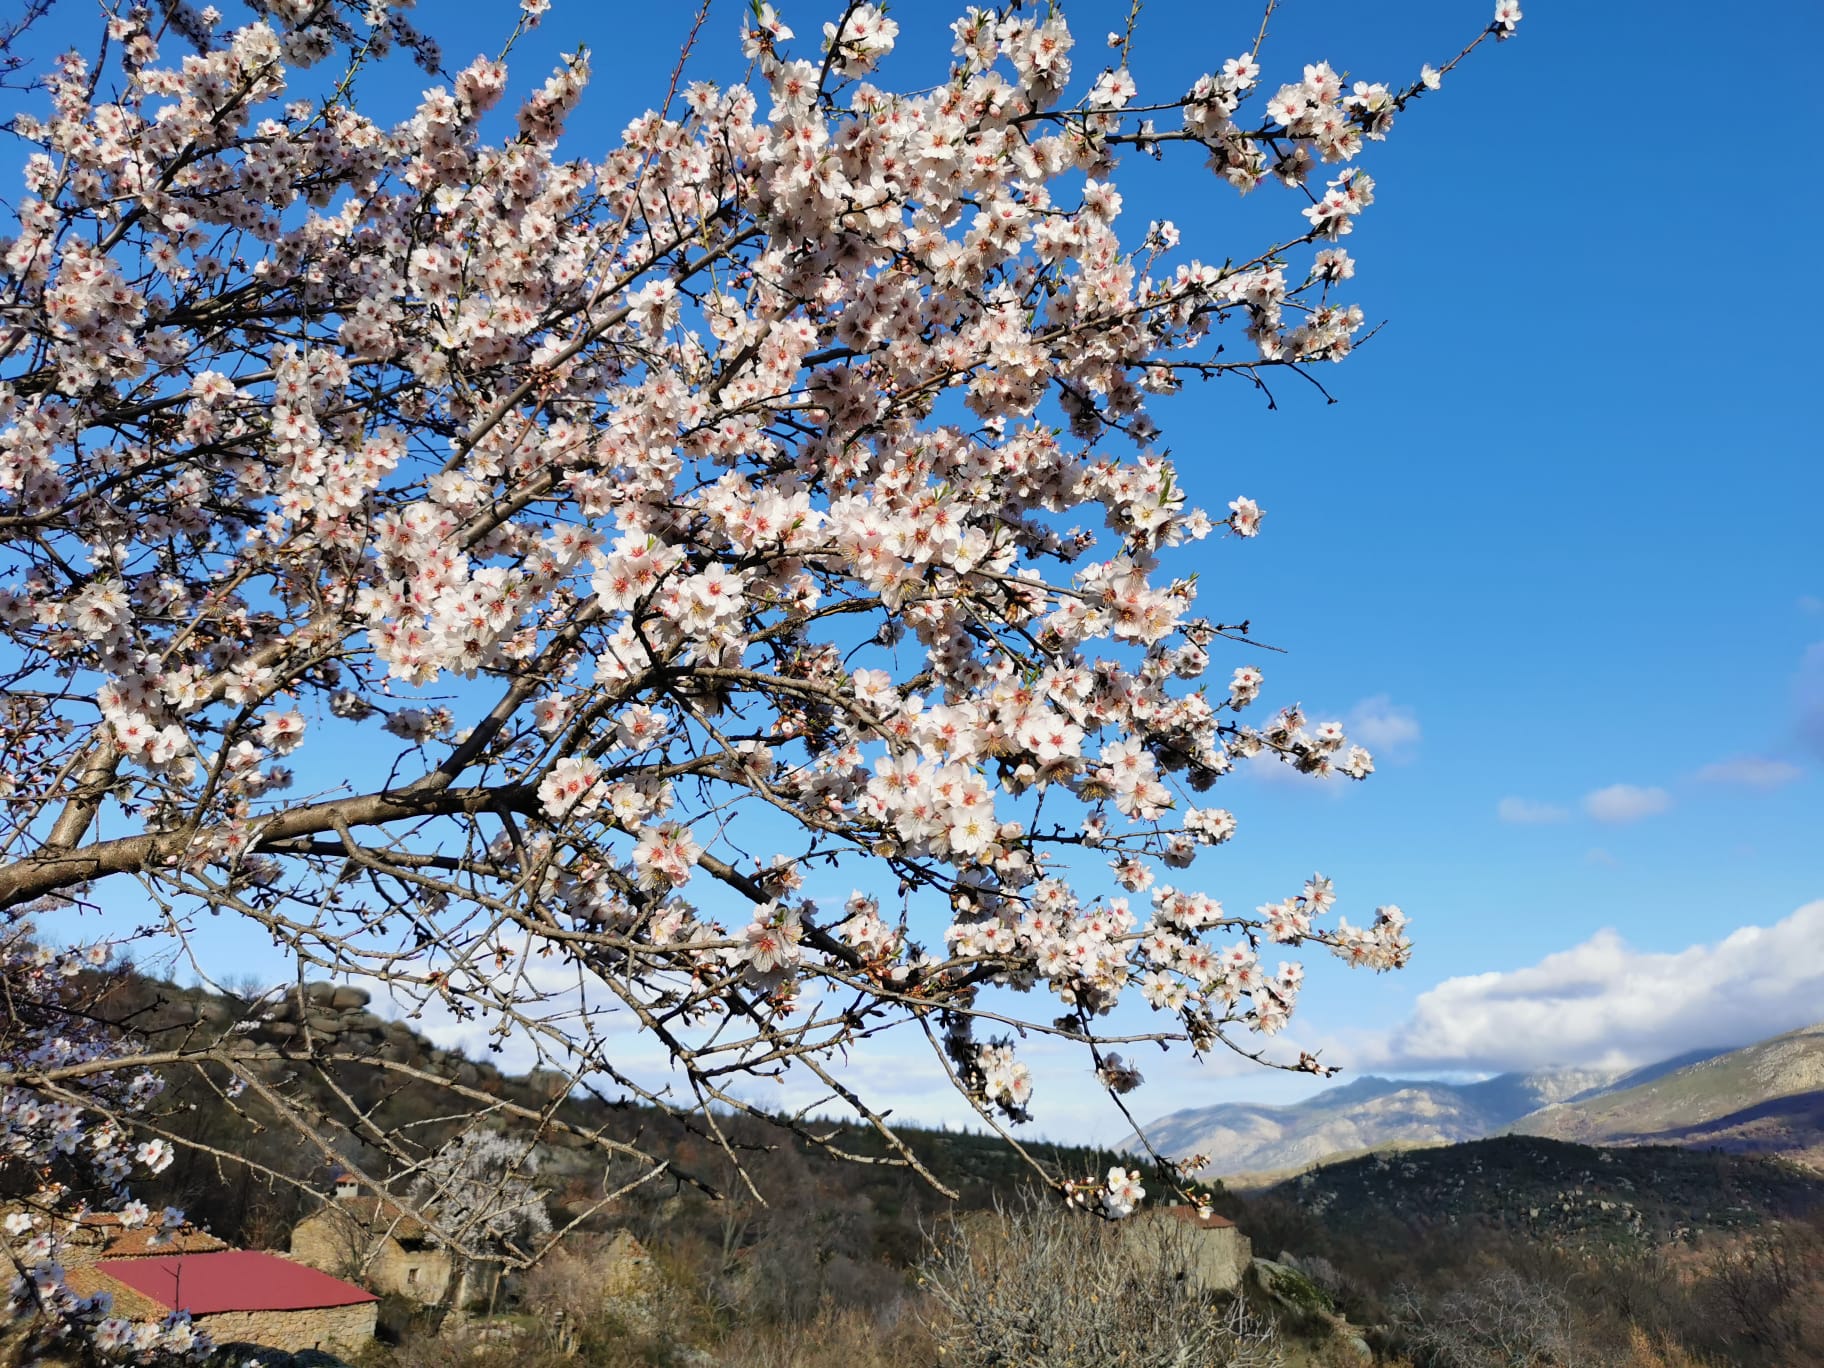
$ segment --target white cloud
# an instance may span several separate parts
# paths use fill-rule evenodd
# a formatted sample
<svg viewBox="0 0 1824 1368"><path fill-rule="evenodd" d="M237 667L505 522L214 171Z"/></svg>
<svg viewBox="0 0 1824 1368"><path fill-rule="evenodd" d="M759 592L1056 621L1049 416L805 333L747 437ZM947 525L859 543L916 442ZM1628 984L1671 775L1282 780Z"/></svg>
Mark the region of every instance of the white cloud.
<svg viewBox="0 0 1824 1368"><path fill-rule="evenodd" d="M1809 903L1770 927L1744 926L1718 941L1667 953L1634 949L1612 928L1524 968L1448 979L1420 995L1408 1020L1390 1032L1359 1040L1336 1054L1353 1068L1499 1071L1553 1067L1633 1067L1704 1047L1746 1043L1818 1021L1824 1012L1824 899Z"/></svg>
<svg viewBox="0 0 1824 1368"><path fill-rule="evenodd" d="M1286 763L1270 752L1264 750L1238 766L1236 772L1275 789L1286 789L1319 795L1332 800L1342 800L1354 783L1335 773L1327 777L1305 773Z"/></svg>
<svg viewBox="0 0 1824 1368"><path fill-rule="evenodd" d="M1591 817L1605 823L1628 823L1665 812L1672 806L1671 796L1663 788L1616 784L1588 793L1583 800L1584 811Z"/></svg>
<svg viewBox="0 0 1824 1368"><path fill-rule="evenodd" d="M1799 597L1796 606L1801 613L1810 616L1824 615L1824 598L1810 594L1804 594Z"/></svg>
<svg viewBox="0 0 1824 1368"><path fill-rule="evenodd" d="M1515 797L1505 797L1497 804L1497 815L1502 822L1526 825L1555 823L1566 820L1570 815L1567 809L1550 803Z"/></svg>
<svg viewBox="0 0 1824 1368"><path fill-rule="evenodd" d="M1421 726L1412 709L1393 703L1389 695L1381 694L1362 700L1351 711L1347 719L1347 729L1352 739L1361 743L1379 756L1383 754L1390 758L1400 758L1417 746L1422 734Z"/></svg>
<svg viewBox="0 0 1824 1368"><path fill-rule="evenodd" d="M1703 782L1761 789L1773 789L1798 779L1804 773L1800 767L1789 762L1751 755L1734 757L1707 765L1697 772L1696 778Z"/></svg>

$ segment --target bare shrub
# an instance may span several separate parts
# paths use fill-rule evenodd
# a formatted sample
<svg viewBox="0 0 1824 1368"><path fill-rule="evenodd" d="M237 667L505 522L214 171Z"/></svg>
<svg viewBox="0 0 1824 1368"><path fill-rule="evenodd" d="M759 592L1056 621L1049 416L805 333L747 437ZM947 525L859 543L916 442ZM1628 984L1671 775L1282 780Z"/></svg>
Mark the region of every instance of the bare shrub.
<svg viewBox="0 0 1824 1368"><path fill-rule="evenodd" d="M1504 1269L1430 1300L1409 1290L1396 1297L1396 1314L1409 1348L1431 1368L1569 1368L1591 1362L1580 1346L1572 1306L1561 1289Z"/></svg>
<svg viewBox="0 0 1824 1368"><path fill-rule="evenodd" d="M1150 1223L1144 1238L1160 1241L1158 1257L1136 1258L1132 1242L1110 1222L1030 1196L989 1216L952 1223L934 1235L918 1274L931 1299L930 1328L947 1364L968 1368L1194 1368L1217 1364L1238 1368L1278 1368L1284 1361L1274 1328L1236 1298L1218 1298L1202 1292L1192 1275L1194 1231L1175 1222Z"/></svg>
<svg viewBox="0 0 1824 1368"><path fill-rule="evenodd" d="M945 1363L926 1328L914 1317L904 1316L884 1326L880 1318L863 1310L826 1307L801 1324L740 1330L715 1347L715 1360L720 1368L910 1368Z"/></svg>
<svg viewBox="0 0 1824 1368"><path fill-rule="evenodd" d="M1638 1326L1630 1327L1626 1357L1618 1361L1622 1368L1709 1368L1717 1361L1699 1357L1670 1339L1662 1335L1657 1336Z"/></svg>
<svg viewBox="0 0 1824 1368"><path fill-rule="evenodd" d="M1719 1250L1696 1280L1692 1299L1702 1314L1702 1333L1694 1337L1703 1348L1745 1363L1778 1365L1818 1363L1824 1348L1824 1232L1802 1223L1794 1223L1738 1240Z"/></svg>

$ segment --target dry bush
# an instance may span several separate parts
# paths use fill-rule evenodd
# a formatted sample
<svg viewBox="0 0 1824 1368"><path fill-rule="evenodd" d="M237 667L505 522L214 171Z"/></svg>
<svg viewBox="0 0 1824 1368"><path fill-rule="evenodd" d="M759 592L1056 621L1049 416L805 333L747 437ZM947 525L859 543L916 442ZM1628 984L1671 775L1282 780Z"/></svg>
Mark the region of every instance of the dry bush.
<svg viewBox="0 0 1824 1368"><path fill-rule="evenodd" d="M1273 1325L1256 1317L1240 1299L1216 1299L1201 1291L1191 1274L1194 1232L1172 1221L1150 1224L1147 1237L1160 1240L1159 1258L1136 1258L1131 1243L1110 1223L1032 1196L991 1216L955 1222L936 1235L918 1273L931 1301L930 1328L947 1364L970 1368L1197 1368L1216 1363L1235 1368L1275 1368L1284 1361Z"/></svg>
<svg viewBox="0 0 1824 1368"><path fill-rule="evenodd" d="M1664 1336L1655 1336L1638 1325L1630 1328L1626 1357L1618 1360L1618 1368L1716 1368L1715 1360L1700 1357Z"/></svg>
<svg viewBox="0 0 1824 1368"><path fill-rule="evenodd" d="M1824 1230L1816 1224L1793 1223L1739 1240L1718 1251L1694 1277L1690 1300L1701 1313L1697 1330L1689 1337L1697 1347L1739 1363L1778 1368L1824 1362Z"/></svg>
<svg viewBox="0 0 1824 1368"><path fill-rule="evenodd" d="M895 1323L883 1325L880 1317L861 1311L825 1307L803 1324L739 1330L714 1349L717 1368L926 1368L941 1361L935 1341L916 1316L900 1316Z"/></svg>
<svg viewBox="0 0 1824 1368"><path fill-rule="evenodd" d="M481 1341L472 1335L453 1331L411 1336L395 1346L377 1347L362 1358L365 1368L557 1368L571 1361L554 1346L516 1340L510 1343ZM609 1359L601 1368L621 1368Z"/></svg>
<svg viewBox="0 0 1824 1368"><path fill-rule="evenodd" d="M376 1350L362 1360L363 1368L681 1368L704 1361L665 1332L635 1332L618 1321L598 1326L571 1350L566 1350L555 1337L539 1329L525 1328L489 1337L472 1325L456 1331L410 1338L395 1347Z"/></svg>
<svg viewBox="0 0 1824 1368"><path fill-rule="evenodd" d="M1562 1368L1590 1362L1578 1336L1571 1304L1561 1289L1505 1269L1435 1297L1425 1298L1410 1290L1396 1298L1398 1321L1408 1347L1431 1368Z"/></svg>
<svg viewBox="0 0 1824 1368"><path fill-rule="evenodd" d="M522 1301L527 1310L548 1317L561 1313L568 1318L581 1318L600 1311L602 1277L596 1264L607 1241L597 1234L589 1233L570 1237L548 1252L525 1276L522 1291Z"/></svg>

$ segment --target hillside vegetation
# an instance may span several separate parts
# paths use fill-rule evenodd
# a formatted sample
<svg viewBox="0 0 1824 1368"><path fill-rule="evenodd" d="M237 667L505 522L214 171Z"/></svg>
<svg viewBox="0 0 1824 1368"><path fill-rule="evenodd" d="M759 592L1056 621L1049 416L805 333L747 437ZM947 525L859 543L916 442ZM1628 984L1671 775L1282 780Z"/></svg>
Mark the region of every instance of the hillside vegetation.
<svg viewBox="0 0 1824 1368"><path fill-rule="evenodd" d="M1666 1147L1604 1149L1528 1136L1507 1136L1436 1148L1367 1156L1321 1167L1274 1187L1268 1195L1296 1204L1335 1231L1371 1243L1404 1242L1446 1226L1471 1226L1571 1248L1649 1248L1750 1231L1807 1215L1824 1206L1824 1179L1790 1162Z"/></svg>
<svg viewBox="0 0 1824 1368"><path fill-rule="evenodd" d="M590 1226L638 1225L640 1234L729 1243L771 1208L755 1197L729 1149L766 1202L818 1209L809 1224L842 1207L844 1257L888 1256L902 1263L919 1241L919 1224L953 1205L934 1185L952 1190L961 1209L983 1209L1037 1180L1031 1166L997 1136L903 1125L896 1132L925 1174L908 1167L870 1127L835 1120L818 1130L826 1149L861 1157L862 1163L832 1159L802 1137L753 1117L682 1118L608 1096L565 1093L567 1079L549 1072L515 1074L432 1043L407 1023L379 1016L359 990L310 983L274 1007L270 995L215 993L131 974L105 1000L106 1015L130 1025L153 1048L198 1047L225 1033L252 1036L291 1053L262 1069L266 1086L288 1098L366 1174L384 1185L399 1172L398 1159L381 1140L428 1152L454 1137L461 1122L440 1079L451 1079L500 1108L493 1124L523 1131L541 1114L561 1124L540 1147L539 1179L557 1216ZM147 1199L173 1202L224 1240L253 1247L283 1247L291 1226L326 1197L328 1173L320 1148L278 1119L253 1090L234 1098L183 1077L157 1103L150 1121L187 1141L168 1170L145 1186ZM665 1161L668 1176L601 1211L602 1197L625 1178L588 1136L630 1145ZM1057 1174L1080 1176L1106 1170L1116 1157L1107 1149L1034 1143L1027 1152ZM354 1061L325 1058L331 1046L361 1057Z"/></svg>
<svg viewBox="0 0 1824 1368"><path fill-rule="evenodd" d="M347 989L305 984L285 1008L132 975L105 1005L156 1047L246 1034L287 1050L262 1076L340 1137L377 1180L396 1173L381 1136L435 1148L453 1127L439 1073L501 1104L497 1122L511 1131L542 1110L574 1130L541 1147L539 1176L556 1222L580 1221L559 1252L527 1276L523 1304L474 1344L412 1329L380 1353L381 1368L552 1368L585 1360L595 1368L690 1364L728 1368L930 1368L942 1337L927 1283L933 1246L953 1215L1016 1205L1034 1177L1019 1157L992 1135L906 1128L900 1133L932 1180L958 1192L954 1202L906 1166L838 1161L796 1135L754 1118L717 1118L759 1196L706 1128L609 1097L568 1096L554 1074L517 1075L440 1048ZM1788 1161L1662 1146L1601 1149L1539 1137L1514 1136L1373 1153L1218 1203L1262 1255L1240 1303L1206 1305L1208 1334L1231 1339L1265 1364L1320 1368L1376 1363L1421 1368L1493 1363L1447 1347L1450 1326L1524 1323L1538 1352L1530 1361L1593 1368L1781 1368L1824 1360L1824 1328L1814 1310L1824 1289L1824 1179ZM292 1224L321 1199L321 1154L270 1115L253 1089L233 1101L192 1081L165 1094L153 1122L206 1147L182 1150L156 1192L235 1244L283 1248ZM615 1230L628 1229L650 1250L669 1290L649 1315L603 1301L593 1262ZM1513 1116L1544 1086L1592 1096L1563 1074L1547 1083L1521 1076L1443 1091L1464 1116ZM602 1207L621 1175L575 1132L608 1135L664 1159L669 1176ZM1324 1095L1333 1117L1427 1106L1403 1085L1369 1078ZM1114 1156L1097 1148L1040 1146L1040 1157L1066 1175L1104 1171ZM857 1125L832 1123L822 1133L829 1146L875 1160L890 1158L878 1136ZM556 1310L586 1329L579 1359L548 1342ZM1678 1068L1622 1089L1689 1089ZM324 1044L350 1048L358 1061L329 1062ZM1740 1064L1702 1076L1737 1078Z"/></svg>
<svg viewBox="0 0 1824 1368"><path fill-rule="evenodd" d="M1824 1177L1791 1161L1662 1146L1604 1149L1527 1136L1506 1136L1448 1146L1374 1155L1322 1167L1246 1198L1239 1218L1261 1253L1298 1267L1353 1324L1371 1327L1378 1362L1407 1362L1425 1368L1725 1368L1806 1368L1824 1362Z"/></svg>

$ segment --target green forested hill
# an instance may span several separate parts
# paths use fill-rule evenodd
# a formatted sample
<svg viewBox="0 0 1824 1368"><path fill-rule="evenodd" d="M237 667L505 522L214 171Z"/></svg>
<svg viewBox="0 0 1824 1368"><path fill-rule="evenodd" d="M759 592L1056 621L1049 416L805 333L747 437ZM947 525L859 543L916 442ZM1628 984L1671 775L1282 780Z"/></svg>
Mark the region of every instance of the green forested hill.
<svg viewBox="0 0 1824 1368"><path fill-rule="evenodd" d="M1434 1148L1378 1154L1324 1166L1274 1187L1269 1195L1295 1205L1332 1229L1373 1243L1402 1241L1439 1226L1474 1226L1573 1247L1650 1247L1759 1226L1824 1207L1824 1179L1791 1162L1671 1147L1599 1148L1528 1136L1506 1136Z"/></svg>

